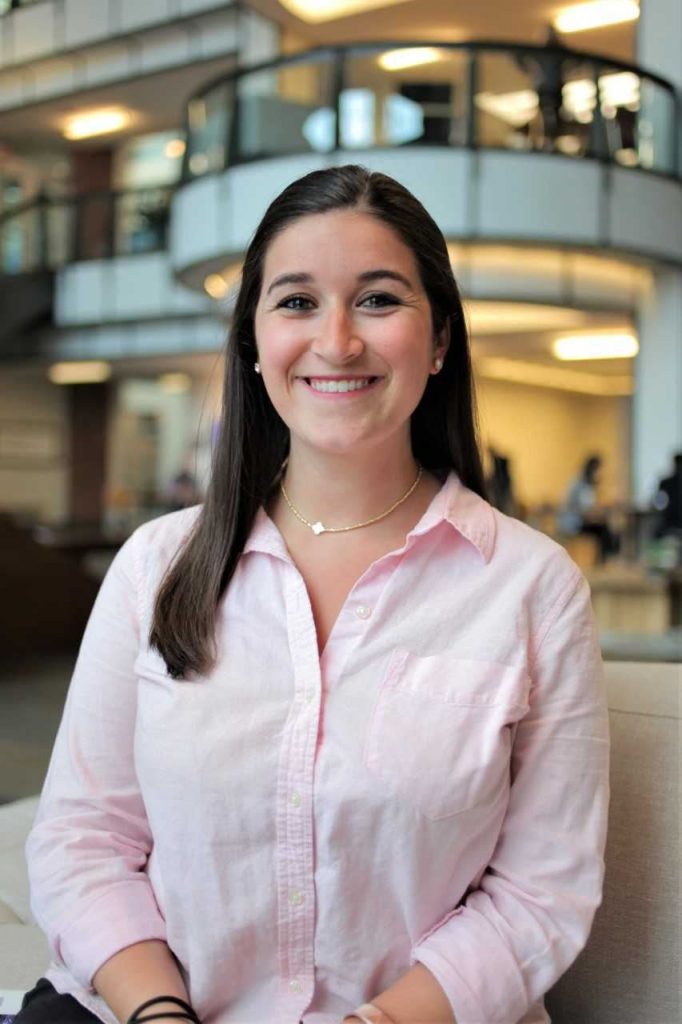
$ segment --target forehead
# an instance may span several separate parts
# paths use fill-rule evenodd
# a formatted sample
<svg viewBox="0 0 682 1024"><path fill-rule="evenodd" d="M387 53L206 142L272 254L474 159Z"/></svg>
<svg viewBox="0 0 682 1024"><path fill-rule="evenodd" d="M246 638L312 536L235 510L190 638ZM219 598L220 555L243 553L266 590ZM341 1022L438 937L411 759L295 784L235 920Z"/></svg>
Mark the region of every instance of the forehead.
<svg viewBox="0 0 682 1024"><path fill-rule="evenodd" d="M313 273L327 264L337 269L367 270L379 266L391 266L418 278L416 262L413 252L392 227L372 214L357 210L335 210L324 213L303 215L276 235L266 250L264 269L265 277L284 269L304 270Z"/></svg>

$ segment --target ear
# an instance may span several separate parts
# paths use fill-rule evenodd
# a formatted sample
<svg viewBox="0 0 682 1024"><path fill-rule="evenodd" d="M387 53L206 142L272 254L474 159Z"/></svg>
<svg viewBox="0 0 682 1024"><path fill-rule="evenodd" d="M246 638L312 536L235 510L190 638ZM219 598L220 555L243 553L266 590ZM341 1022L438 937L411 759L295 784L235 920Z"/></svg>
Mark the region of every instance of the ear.
<svg viewBox="0 0 682 1024"><path fill-rule="evenodd" d="M434 344L432 356L434 361L437 359L441 359L441 366L445 358L450 342L450 336L449 323L447 323L438 334L434 336ZM440 372L432 368L432 373Z"/></svg>

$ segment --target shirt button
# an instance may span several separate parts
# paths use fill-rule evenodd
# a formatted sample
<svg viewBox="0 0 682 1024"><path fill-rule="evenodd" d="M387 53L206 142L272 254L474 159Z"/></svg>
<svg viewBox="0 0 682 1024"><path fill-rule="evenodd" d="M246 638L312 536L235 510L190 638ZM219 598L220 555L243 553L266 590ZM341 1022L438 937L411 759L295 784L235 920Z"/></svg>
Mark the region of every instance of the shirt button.
<svg viewBox="0 0 682 1024"><path fill-rule="evenodd" d="M290 800L291 805L298 808L301 804L302 800L301 794L297 792L293 792L291 795Z"/></svg>
<svg viewBox="0 0 682 1024"><path fill-rule="evenodd" d="M365 605L360 605L355 608L355 613L357 617L364 620L368 619L371 615L371 608Z"/></svg>
<svg viewBox="0 0 682 1024"><path fill-rule="evenodd" d="M298 993L302 992L303 987L301 982L296 979L292 979L289 983L289 987L290 991L294 993Z"/></svg>
<svg viewBox="0 0 682 1024"><path fill-rule="evenodd" d="M296 890L292 890L289 896L289 902L295 906L299 905L303 903L304 896L300 891Z"/></svg>
<svg viewBox="0 0 682 1024"><path fill-rule="evenodd" d="M315 696L315 691L311 689L305 690L304 697L305 701L308 703L312 702Z"/></svg>

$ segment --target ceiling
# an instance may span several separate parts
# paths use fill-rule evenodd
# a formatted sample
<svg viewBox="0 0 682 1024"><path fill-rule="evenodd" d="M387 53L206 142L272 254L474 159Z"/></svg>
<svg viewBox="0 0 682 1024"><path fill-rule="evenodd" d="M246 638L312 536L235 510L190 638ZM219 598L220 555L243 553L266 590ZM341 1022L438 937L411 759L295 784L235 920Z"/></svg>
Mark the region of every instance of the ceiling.
<svg viewBox="0 0 682 1024"><path fill-rule="evenodd" d="M114 135L117 142L131 136L177 128L183 124L186 100L211 79L234 68L234 58L222 57L166 71L75 93L67 96L0 113L0 137L2 141L24 151L35 146L58 142L64 149L85 148L102 148L103 137L76 142L68 142L60 136L63 119L70 114L91 107L122 106L131 110L133 119L129 128ZM114 137L107 135L105 145Z"/></svg>
<svg viewBox="0 0 682 1024"><path fill-rule="evenodd" d="M553 17L568 4L549 0L525 0L521 3L510 0L405 0L389 7L379 7L368 12L314 25L305 22L291 14L278 0L251 0L251 6L280 23L292 37L299 36L309 45L390 39L398 41L407 40L437 41L494 40L543 44ZM631 23L563 36L562 42L569 47L626 61L635 60L635 23ZM385 27L388 15L390 31Z"/></svg>

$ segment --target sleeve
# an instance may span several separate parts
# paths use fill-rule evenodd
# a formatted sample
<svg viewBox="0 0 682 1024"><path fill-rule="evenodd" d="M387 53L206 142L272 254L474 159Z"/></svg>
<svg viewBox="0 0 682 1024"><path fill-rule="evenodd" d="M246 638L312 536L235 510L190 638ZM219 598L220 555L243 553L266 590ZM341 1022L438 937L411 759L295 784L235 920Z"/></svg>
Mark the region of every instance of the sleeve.
<svg viewBox="0 0 682 1024"><path fill-rule="evenodd" d="M52 952L83 986L90 988L93 975L116 952L141 940L166 938L166 928L144 869L153 843L135 770L133 745L136 711L136 684L134 664L138 652L140 625L136 586L135 554L139 531L118 552L100 588L84 634L33 827L26 844L33 916L47 936Z"/></svg>
<svg viewBox="0 0 682 1024"><path fill-rule="evenodd" d="M458 1024L515 1024L569 967L587 941L595 912L601 901L609 795L609 724L600 652L587 581L578 571L548 613L533 646L529 710L517 726L512 748L510 800L496 846L479 884L450 915L412 949L411 964L419 960L434 974L449 1000Z"/></svg>

